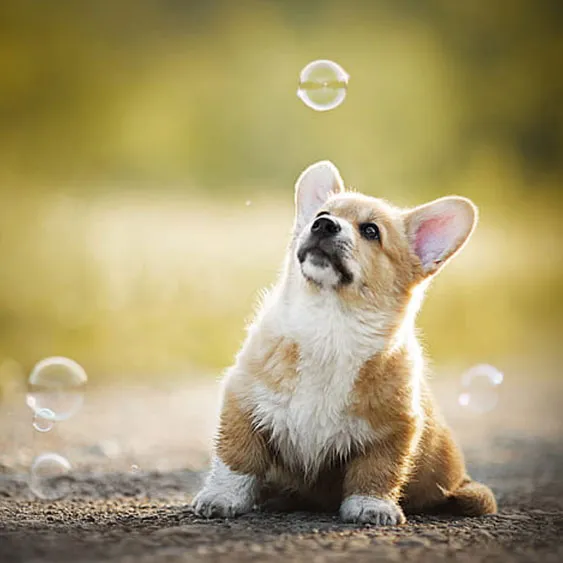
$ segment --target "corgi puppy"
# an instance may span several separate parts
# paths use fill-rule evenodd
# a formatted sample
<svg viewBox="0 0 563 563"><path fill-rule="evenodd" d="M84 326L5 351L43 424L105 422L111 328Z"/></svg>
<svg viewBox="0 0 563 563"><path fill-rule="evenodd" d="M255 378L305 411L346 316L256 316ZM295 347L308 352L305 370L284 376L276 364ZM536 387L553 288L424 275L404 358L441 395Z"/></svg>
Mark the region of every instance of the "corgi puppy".
<svg viewBox="0 0 563 563"><path fill-rule="evenodd" d="M467 476L462 455L435 404L425 378L423 356L415 334L415 318L428 282L465 245L477 222L477 209L467 198L446 197L413 209L401 210L381 200L346 190L337 168L326 160L307 168L298 179L295 190L296 212L293 233L279 281L267 294L235 362L224 377L221 408L211 470L203 487L192 503L193 512L204 517L231 517L248 512L271 493L303 501L304 506L325 510L339 510L342 521L362 524L393 525L405 522L405 513L438 512L477 516L496 512L496 502L491 490Z"/></svg>

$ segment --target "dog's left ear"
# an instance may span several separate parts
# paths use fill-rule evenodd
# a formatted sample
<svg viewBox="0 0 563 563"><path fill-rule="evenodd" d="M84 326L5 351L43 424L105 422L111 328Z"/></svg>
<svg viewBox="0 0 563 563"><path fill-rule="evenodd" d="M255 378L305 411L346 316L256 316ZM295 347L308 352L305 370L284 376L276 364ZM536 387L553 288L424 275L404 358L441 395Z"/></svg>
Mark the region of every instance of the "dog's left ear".
<svg viewBox="0 0 563 563"><path fill-rule="evenodd" d="M439 199L406 212L405 221L407 234L412 251L418 257L422 270L422 277L426 278L437 273L447 261L460 251L472 233L476 225L478 216L477 208L469 199L453 196Z"/></svg>
<svg viewBox="0 0 563 563"><path fill-rule="evenodd" d="M331 161L320 161L313 164L303 171L296 182L295 189L295 203L296 207L295 228L296 233L300 232L307 223L309 223L330 196L332 194L342 192L344 189L343 181L337 168Z"/></svg>

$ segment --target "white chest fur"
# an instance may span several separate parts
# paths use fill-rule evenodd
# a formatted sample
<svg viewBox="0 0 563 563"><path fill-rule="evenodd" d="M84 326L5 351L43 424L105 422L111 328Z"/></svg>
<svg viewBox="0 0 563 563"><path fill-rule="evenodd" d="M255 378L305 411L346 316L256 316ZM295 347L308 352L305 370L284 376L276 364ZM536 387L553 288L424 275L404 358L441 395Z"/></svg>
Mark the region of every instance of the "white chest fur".
<svg viewBox="0 0 563 563"><path fill-rule="evenodd" d="M345 456L353 445L365 443L374 437L374 431L365 420L350 414L350 398L358 373L365 361L383 347L383 339L377 335L382 319L359 317L344 310L333 292L296 296L290 305L286 302L275 302L261 321L275 323L277 333L297 343L300 351L296 380L291 390L275 391L256 381L252 387L255 419L259 426L268 429L276 446L288 464L310 476L316 474L322 464L329 460Z"/></svg>

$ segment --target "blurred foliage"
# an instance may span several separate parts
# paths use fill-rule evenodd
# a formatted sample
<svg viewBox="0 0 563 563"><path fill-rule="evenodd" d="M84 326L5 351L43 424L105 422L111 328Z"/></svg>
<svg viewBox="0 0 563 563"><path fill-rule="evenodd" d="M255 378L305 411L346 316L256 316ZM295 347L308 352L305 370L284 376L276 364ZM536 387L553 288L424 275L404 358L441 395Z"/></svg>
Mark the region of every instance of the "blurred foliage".
<svg viewBox="0 0 563 563"><path fill-rule="evenodd" d="M331 158L341 169L348 184L407 206L453 192L472 197L481 207L482 221L475 244L435 284L421 320L436 359L486 360L535 346L555 350L562 310L563 282L559 245L563 239L559 218L563 209L563 4L554 0L497 2L444 0L324 1L54 0L5 0L0 6L0 245L4 262L0 288L0 357L17 359L26 368L42 356L58 354L73 356L97 374L166 372L192 365L195 370L225 366L237 349L256 289L274 279L291 219L292 183L301 170L316 159ZM295 96L299 69L314 58L336 59L351 75L348 98L338 110L318 114L305 107Z"/></svg>

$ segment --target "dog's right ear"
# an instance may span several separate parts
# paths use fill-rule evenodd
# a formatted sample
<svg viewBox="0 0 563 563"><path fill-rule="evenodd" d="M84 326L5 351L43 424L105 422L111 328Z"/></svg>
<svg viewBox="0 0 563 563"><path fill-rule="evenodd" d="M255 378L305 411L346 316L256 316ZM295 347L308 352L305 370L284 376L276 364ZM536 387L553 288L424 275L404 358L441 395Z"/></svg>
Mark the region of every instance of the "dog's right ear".
<svg viewBox="0 0 563 563"><path fill-rule="evenodd" d="M303 171L297 181L295 187L295 203L296 207L295 226L295 233L297 234L309 223L331 195L344 191L344 186L343 181L337 168L331 161L320 161L313 164Z"/></svg>

